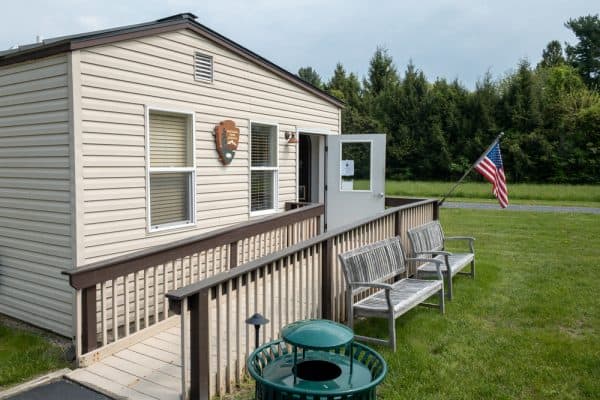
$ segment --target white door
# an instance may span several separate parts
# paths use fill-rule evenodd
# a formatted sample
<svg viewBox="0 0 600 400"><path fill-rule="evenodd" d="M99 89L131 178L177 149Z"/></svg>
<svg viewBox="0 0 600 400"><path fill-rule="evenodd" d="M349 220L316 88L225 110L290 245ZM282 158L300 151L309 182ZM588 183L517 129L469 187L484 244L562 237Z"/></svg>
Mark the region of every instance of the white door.
<svg viewBox="0 0 600 400"><path fill-rule="evenodd" d="M386 138L385 134L354 134L350 135L327 136L326 158L326 204L325 217L326 229L330 230L376 214L382 212L385 207L385 166Z"/></svg>

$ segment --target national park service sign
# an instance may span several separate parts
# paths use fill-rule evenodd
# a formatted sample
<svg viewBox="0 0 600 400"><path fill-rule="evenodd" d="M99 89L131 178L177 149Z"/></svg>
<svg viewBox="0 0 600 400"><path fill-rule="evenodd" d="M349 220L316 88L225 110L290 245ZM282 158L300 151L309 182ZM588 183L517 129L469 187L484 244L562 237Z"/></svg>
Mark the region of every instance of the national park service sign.
<svg viewBox="0 0 600 400"><path fill-rule="evenodd" d="M230 164L234 157L239 143L240 130L236 126L234 121L230 120L226 120L219 123L215 128L215 133L216 149L219 155L221 162L225 165Z"/></svg>

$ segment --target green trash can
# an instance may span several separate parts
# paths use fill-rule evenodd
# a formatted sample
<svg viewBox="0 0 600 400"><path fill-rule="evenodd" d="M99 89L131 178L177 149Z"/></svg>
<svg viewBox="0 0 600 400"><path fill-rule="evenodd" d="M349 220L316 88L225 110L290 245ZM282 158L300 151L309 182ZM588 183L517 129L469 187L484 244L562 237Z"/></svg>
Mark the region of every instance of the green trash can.
<svg viewBox="0 0 600 400"><path fill-rule="evenodd" d="M348 327L328 320L304 320L287 325L282 331L282 338L265 344L256 349L249 357L247 363L249 373L256 380L256 399L300 399L304 400L363 399L376 399L376 388L386 375L387 369L385 361L377 352L362 344L354 342L354 334Z"/></svg>

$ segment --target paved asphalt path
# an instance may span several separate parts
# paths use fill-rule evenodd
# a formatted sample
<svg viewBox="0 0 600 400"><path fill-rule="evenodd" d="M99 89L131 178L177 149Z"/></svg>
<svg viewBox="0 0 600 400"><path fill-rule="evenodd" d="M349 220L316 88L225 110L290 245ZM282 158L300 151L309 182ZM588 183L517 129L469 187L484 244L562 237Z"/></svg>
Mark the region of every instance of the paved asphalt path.
<svg viewBox="0 0 600 400"><path fill-rule="evenodd" d="M510 205L504 210L513 211L522 211L545 212L572 213L583 213L600 214L600 208L588 207L553 206L529 205ZM445 202L442 206L444 208L476 209L502 210L498 204L490 203L453 202Z"/></svg>
<svg viewBox="0 0 600 400"><path fill-rule="evenodd" d="M38 386L9 398L6 400L111 400L110 398L91 390L72 382L65 380L59 380L44 385Z"/></svg>

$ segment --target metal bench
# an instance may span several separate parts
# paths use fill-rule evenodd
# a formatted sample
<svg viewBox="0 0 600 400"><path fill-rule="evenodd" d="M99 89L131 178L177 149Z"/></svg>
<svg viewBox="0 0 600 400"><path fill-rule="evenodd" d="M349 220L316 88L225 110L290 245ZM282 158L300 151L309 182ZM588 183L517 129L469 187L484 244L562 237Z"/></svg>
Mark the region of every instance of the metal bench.
<svg viewBox="0 0 600 400"><path fill-rule="evenodd" d="M418 305L439 308L440 312L444 314L444 290L441 269L442 261L426 259L415 259L405 258L398 236L371 244L339 255L346 282L347 314L347 322L349 327L353 327L355 317L372 317L387 318L389 338L387 340L357 335L357 339L391 346L395 352L396 344L395 319ZM426 280L406 278L407 270L406 265L407 261L428 262L437 265L437 272L438 280ZM439 297L438 304L423 303L430 297L437 293ZM354 299L360 295L360 299L355 303Z"/></svg>
<svg viewBox="0 0 600 400"><path fill-rule="evenodd" d="M475 261L474 238L464 236L446 237L439 221L435 220L407 231L412 248L413 255L417 257L429 255L434 257L428 262L417 267L417 277L422 278L435 277L437 273L437 263L433 260L438 260L443 262L442 269L445 279L447 287L446 291L448 299L451 299L453 294L452 279L457 273L468 275L475 278ZM468 241L470 252L462 253L454 253L445 251L445 243L448 241L458 241ZM470 264L471 266L470 272L460 272L463 268Z"/></svg>

